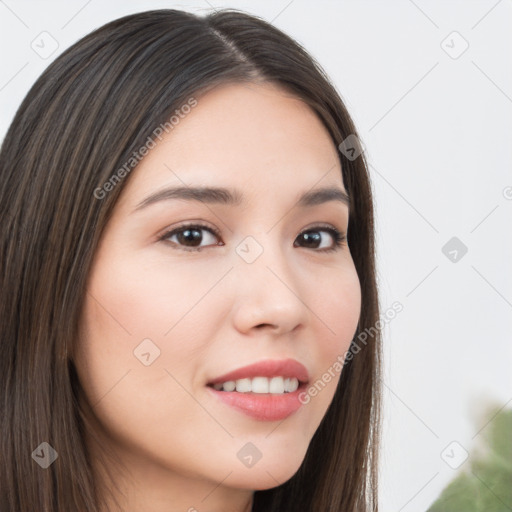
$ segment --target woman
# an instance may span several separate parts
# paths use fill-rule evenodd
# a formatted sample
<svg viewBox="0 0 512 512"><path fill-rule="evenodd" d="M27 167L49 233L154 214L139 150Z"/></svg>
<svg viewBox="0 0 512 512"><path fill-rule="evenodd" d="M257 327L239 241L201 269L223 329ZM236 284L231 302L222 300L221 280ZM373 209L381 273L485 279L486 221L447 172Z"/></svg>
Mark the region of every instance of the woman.
<svg viewBox="0 0 512 512"><path fill-rule="evenodd" d="M52 63L27 94L3 142L0 157L0 206L2 210L1 287L2 350L0 378L3 392L0 497L1 511L233 511L377 511L377 446L380 428L380 339L377 331L359 347L357 338L376 323L379 315L374 264L373 213L369 178L352 121L335 90L317 64L297 43L261 19L230 9L199 17L175 9L133 14L107 24L76 43Z"/></svg>

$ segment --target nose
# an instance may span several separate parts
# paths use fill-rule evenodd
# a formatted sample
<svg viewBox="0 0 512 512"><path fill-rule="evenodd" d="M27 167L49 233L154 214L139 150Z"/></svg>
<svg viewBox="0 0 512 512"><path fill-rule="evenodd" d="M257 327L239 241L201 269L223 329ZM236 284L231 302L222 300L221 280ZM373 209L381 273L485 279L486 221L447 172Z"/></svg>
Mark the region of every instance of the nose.
<svg viewBox="0 0 512 512"><path fill-rule="evenodd" d="M234 301L232 309L232 317L238 331L247 334L251 331L268 331L272 334L279 335L291 332L305 324L309 316L309 312L304 295L307 283L301 283L299 269L293 265L293 259L274 241L272 247L269 242L262 247L263 251L255 260L249 263L250 259L244 258L243 252L237 253L235 265L233 271ZM256 247L248 245L253 252Z"/></svg>

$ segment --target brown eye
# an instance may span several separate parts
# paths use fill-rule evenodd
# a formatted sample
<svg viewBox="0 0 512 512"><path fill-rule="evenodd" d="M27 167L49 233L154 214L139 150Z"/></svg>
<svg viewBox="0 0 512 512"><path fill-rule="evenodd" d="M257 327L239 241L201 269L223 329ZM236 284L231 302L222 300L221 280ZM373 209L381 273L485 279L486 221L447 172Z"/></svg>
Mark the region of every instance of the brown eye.
<svg viewBox="0 0 512 512"><path fill-rule="evenodd" d="M320 228L311 228L299 234L297 240L302 240L304 248L317 249L321 252L327 252L337 250L346 238L344 234L343 234L335 228L329 227L324 227ZM321 233L328 233L333 241L330 245L327 239L327 246L323 240L329 237L321 236Z"/></svg>
<svg viewBox="0 0 512 512"><path fill-rule="evenodd" d="M204 225L194 224L189 224L174 229L165 233L160 239L162 241L168 242L176 248L182 248L185 250L194 251L198 251L210 245L224 245L214 242L219 239L219 234L211 228ZM208 233L205 237L204 233ZM206 244L202 244L205 240Z"/></svg>

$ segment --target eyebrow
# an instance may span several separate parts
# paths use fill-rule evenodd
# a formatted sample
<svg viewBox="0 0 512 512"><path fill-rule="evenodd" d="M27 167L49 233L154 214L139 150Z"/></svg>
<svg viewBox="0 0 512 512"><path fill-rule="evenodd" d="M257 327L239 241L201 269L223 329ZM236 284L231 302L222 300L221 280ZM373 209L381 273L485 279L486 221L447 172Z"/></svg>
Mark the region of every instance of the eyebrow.
<svg viewBox="0 0 512 512"><path fill-rule="evenodd" d="M197 201L211 204L219 204L233 206L242 204L244 200L244 195L238 189L229 189L221 187L176 187L160 190L150 195L138 204L132 213L145 208L151 205L162 201L177 200ZM302 208L315 206L321 204L331 201L341 202L350 208L350 199L346 191L337 187L325 187L308 191L302 194L296 202L298 207Z"/></svg>

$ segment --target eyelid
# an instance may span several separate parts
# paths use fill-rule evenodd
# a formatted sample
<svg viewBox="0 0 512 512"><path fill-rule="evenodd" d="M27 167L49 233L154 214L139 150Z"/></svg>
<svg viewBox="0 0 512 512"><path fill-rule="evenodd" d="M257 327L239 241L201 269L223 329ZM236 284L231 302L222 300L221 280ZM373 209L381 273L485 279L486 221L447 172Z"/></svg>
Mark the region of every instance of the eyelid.
<svg viewBox="0 0 512 512"><path fill-rule="evenodd" d="M205 221L186 221L182 223L175 226L168 227L163 230L162 234L157 236L157 239L160 240L169 236L173 232L182 230L187 228L194 227L203 229L208 230L212 232L220 238L221 234L219 229L206 223Z"/></svg>
<svg viewBox="0 0 512 512"><path fill-rule="evenodd" d="M344 234L344 230L339 228L332 224L326 223L315 223L313 224L308 226L300 231L299 234L300 234L313 230L320 230L324 229L329 230L333 230L333 229L339 232L341 233L339 234Z"/></svg>

